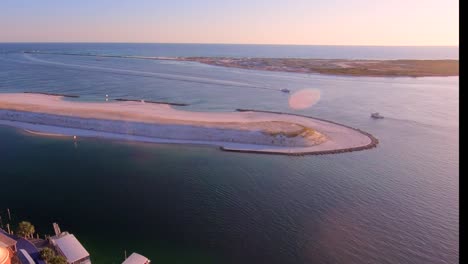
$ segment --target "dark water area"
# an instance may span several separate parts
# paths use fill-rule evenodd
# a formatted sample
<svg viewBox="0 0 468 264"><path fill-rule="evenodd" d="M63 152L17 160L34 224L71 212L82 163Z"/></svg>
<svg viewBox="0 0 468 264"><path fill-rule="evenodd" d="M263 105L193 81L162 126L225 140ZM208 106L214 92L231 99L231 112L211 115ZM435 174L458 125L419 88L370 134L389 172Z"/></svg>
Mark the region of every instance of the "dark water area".
<svg viewBox="0 0 468 264"><path fill-rule="evenodd" d="M220 56L249 56L257 47L247 47L152 44L147 46L124 44L0 44L0 93L32 91L81 95L76 100L103 102L105 97L176 101L191 104L180 108L195 111L232 111L237 108L283 111L320 117L362 129L376 136L381 141L377 149L334 155L296 157L223 152L215 147L149 144L80 137L76 143L68 138L41 137L10 127L0 126L0 214L5 224L6 208L11 208L13 223L23 220L32 221L40 235L53 233L52 222L58 222L62 229L74 233L91 254L93 263L122 263L124 253L139 252L157 263L459 263L459 146L458 77L428 78L388 78L344 77L253 71L223 68L189 62L175 62L110 58L100 60L90 57L21 53L24 49L144 56ZM289 95L279 92L283 88L291 89L291 94L304 89L320 90L319 102L303 111L289 108ZM294 51L285 52L281 56L319 56L321 52L299 47ZM364 55L343 50L329 53L364 58L373 57L372 48ZM428 58L456 56L450 52L434 52ZM381 120L371 119L368 115L376 110L386 117ZM266 55L272 47L261 48Z"/></svg>

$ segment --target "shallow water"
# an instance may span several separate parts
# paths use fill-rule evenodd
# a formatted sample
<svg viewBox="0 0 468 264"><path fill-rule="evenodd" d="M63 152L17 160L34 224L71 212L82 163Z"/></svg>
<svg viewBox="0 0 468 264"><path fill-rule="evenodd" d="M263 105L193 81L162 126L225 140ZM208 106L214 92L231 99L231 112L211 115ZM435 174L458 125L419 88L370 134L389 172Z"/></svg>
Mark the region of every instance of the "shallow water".
<svg viewBox="0 0 468 264"><path fill-rule="evenodd" d="M459 218L458 77L430 78L386 78L344 77L253 71L217 67L190 62L176 62L113 58L103 58L41 54L22 54L20 50L75 51L107 54L151 56L236 56L248 56L254 49L269 55L273 47L191 46L142 46L125 44L0 44L0 92L40 91L81 95L78 100L104 101L105 97L171 101L191 104L182 108L197 111L232 111L237 108L249 108L305 114L335 121L370 132L381 141L377 149L336 155L292 157L222 152L212 147L148 144L81 138L75 143L67 138L38 137L7 127L0 127L0 182L3 187L0 193L0 214L5 223L5 209L10 207L15 221L26 219L32 221L40 234L52 233L52 222L57 221L63 229L75 234L90 252L95 263L121 263L125 250L139 252L156 262L245 263L457 263L459 258ZM327 57L333 56L367 58L375 56L376 50L361 48L361 52L348 48L328 51L321 49L281 47L283 56ZM279 92L285 87L293 93L305 89L320 90L320 100L309 108L298 110L289 107L289 94ZM459 56L458 51L425 53L426 58ZM397 58L410 53L388 49L385 53ZM381 120L370 119L369 114L377 111L386 117Z"/></svg>

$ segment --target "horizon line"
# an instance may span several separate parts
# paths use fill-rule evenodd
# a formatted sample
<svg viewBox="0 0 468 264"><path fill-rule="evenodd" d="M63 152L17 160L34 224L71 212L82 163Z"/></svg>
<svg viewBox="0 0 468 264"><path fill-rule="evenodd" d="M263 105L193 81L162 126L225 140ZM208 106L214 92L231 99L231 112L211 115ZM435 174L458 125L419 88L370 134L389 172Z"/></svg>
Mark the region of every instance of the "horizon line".
<svg viewBox="0 0 468 264"><path fill-rule="evenodd" d="M264 43L220 43L198 42L128 42L112 41L108 42L102 41L45 41L0 41L0 44L64 44L169 44L208 45L251 45L262 46L260 45L269 46L350 46L373 47L455 47L459 48L459 44L457 45L385 45L363 44L290 44L284 43L280 44Z"/></svg>

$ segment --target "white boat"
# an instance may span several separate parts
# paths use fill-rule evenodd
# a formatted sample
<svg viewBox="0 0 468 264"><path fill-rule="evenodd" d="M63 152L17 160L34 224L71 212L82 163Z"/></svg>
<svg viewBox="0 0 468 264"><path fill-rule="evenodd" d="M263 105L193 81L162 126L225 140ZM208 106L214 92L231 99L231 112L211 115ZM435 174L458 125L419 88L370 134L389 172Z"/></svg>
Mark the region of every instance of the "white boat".
<svg viewBox="0 0 468 264"><path fill-rule="evenodd" d="M373 113L371 113L371 117L376 119L380 119L385 118L377 112Z"/></svg>
<svg viewBox="0 0 468 264"><path fill-rule="evenodd" d="M281 89L281 91L285 93L290 93L290 90L285 88Z"/></svg>

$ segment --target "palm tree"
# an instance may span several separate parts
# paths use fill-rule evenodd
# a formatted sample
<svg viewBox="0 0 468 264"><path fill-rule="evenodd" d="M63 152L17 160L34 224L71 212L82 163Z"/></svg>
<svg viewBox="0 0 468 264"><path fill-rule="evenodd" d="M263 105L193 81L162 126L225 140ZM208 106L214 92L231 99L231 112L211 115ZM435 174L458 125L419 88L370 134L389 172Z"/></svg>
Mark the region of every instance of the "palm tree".
<svg viewBox="0 0 468 264"><path fill-rule="evenodd" d="M21 236L25 238L30 238L35 232L35 228L31 223L26 221L23 221L18 224L17 235Z"/></svg>
<svg viewBox="0 0 468 264"><path fill-rule="evenodd" d="M46 262L49 264L67 264L67 261L65 257L58 255L54 257L49 261Z"/></svg>
<svg viewBox="0 0 468 264"><path fill-rule="evenodd" d="M55 253L51 248L46 247L41 250L40 255L43 260L47 262L49 262L54 258L56 254Z"/></svg>

